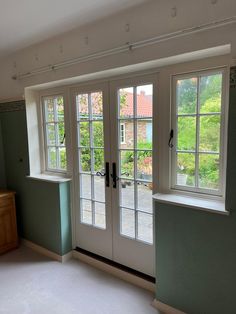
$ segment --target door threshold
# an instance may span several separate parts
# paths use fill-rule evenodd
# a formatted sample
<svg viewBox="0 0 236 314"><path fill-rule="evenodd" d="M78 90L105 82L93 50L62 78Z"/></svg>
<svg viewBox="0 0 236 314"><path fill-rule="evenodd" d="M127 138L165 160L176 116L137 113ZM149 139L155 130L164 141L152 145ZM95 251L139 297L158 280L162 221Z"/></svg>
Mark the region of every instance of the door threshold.
<svg viewBox="0 0 236 314"><path fill-rule="evenodd" d="M73 257L78 259L94 267L109 273L123 280L145 289L155 293L155 278L151 276L147 275L123 265L93 253L77 247L73 252Z"/></svg>

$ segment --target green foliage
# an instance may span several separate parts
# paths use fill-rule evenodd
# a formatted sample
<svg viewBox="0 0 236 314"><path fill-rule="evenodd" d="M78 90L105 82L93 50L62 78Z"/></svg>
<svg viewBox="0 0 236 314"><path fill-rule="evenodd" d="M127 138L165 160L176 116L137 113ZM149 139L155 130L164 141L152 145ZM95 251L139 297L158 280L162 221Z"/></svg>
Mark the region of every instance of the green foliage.
<svg viewBox="0 0 236 314"><path fill-rule="evenodd" d="M220 132L220 115L211 115L211 113L221 113L221 95L222 77L219 73L215 75L200 77L200 95L199 99L200 103L200 114L205 113L209 114L199 118L200 127L199 144L199 151L204 153L200 155L199 166L199 179L201 187L212 188L218 188L219 180L219 154ZM178 81L177 90L177 97L178 113L183 114L196 113L197 103L197 79L195 78ZM191 150L196 151L196 117L188 117L182 116L178 118L178 139L177 148L184 151ZM187 185L194 185L195 165L194 154L183 153L178 155L178 173L187 174ZM207 154L207 152L214 152L216 155Z"/></svg>

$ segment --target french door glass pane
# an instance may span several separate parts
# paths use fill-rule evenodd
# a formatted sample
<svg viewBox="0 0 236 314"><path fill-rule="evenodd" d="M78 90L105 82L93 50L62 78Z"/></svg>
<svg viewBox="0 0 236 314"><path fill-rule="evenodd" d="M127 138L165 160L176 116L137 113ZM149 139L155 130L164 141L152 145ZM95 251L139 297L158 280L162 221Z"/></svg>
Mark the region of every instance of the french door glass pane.
<svg viewBox="0 0 236 314"><path fill-rule="evenodd" d="M64 147L59 147L59 168L63 170L67 169L66 168L66 148Z"/></svg>
<svg viewBox="0 0 236 314"><path fill-rule="evenodd" d="M152 183L147 183L149 182L143 183L145 182L139 182L137 186L138 198L138 202L137 206L139 210L150 213L153 213L152 196Z"/></svg>
<svg viewBox="0 0 236 314"><path fill-rule="evenodd" d="M151 243L153 242L153 227L152 229L153 223L153 215L141 212L138 211L138 239L139 239L146 242Z"/></svg>
<svg viewBox="0 0 236 314"><path fill-rule="evenodd" d="M118 94L119 100L119 117L123 119L126 118L133 118L134 116L134 91L133 87L127 87L129 88L124 88L119 90Z"/></svg>
<svg viewBox="0 0 236 314"><path fill-rule="evenodd" d="M121 224L121 234L132 238L135 238L135 211L133 210L127 209L125 208L121 208L121 218L120 216Z"/></svg>
<svg viewBox="0 0 236 314"><path fill-rule="evenodd" d="M151 83L149 85L136 86L128 88L123 88L118 91L119 107L118 122L119 134L119 157L120 165L119 169L120 185L120 234L134 239L150 243L153 243L152 232L153 228L152 207L152 139L153 87ZM139 218L138 209L141 209L145 214ZM122 130L125 134L121 134L121 126L125 124L125 127L122 126ZM145 212L150 214L146 216Z"/></svg>
<svg viewBox="0 0 236 314"><path fill-rule="evenodd" d="M87 200L81 199L81 221L84 223L88 224L92 224L92 202L89 200Z"/></svg>
<svg viewBox="0 0 236 314"><path fill-rule="evenodd" d="M46 124L47 140L47 145L54 145L52 146L56 145L56 139L55 124L53 123L50 123Z"/></svg>
<svg viewBox="0 0 236 314"><path fill-rule="evenodd" d="M56 169L57 163L57 157L56 148L54 147L49 147L48 150L48 167L51 169Z"/></svg>
<svg viewBox="0 0 236 314"><path fill-rule="evenodd" d="M105 184L103 175L104 171L104 139L103 116L103 96L101 91L91 93L77 95L76 99L77 109L77 124L79 163L80 167L79 171L81 208L81 222L100 228L106 229L105 193Z"/></svg>
<svg viewBox="0 0 236 314"><path fill-rule="evenodd" d="M105 204L97 202L95 202L95 223L94 225L101 228L105 229L106 225L106 221L104 220L106 220L105 211Z"/></svg>
<svg viewBox="0 0 236 314"><path fill-rule="evenodd" d="M135 189L134 188L134 181L129 180L125 179L121 179L123 180L120 180L120 195L121 201L120 199L121 205L122 206L128 208L134 209L135 208L134 193Z"/></svg>

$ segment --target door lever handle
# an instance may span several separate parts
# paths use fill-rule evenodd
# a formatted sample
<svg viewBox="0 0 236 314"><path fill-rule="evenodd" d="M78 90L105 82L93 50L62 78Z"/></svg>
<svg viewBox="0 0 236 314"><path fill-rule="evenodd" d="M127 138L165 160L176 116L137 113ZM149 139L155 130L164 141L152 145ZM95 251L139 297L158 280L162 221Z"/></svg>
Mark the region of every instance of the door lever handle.
<svg viewBox="0 0 236 314"><path fill-rule="evenodd" d="M116 163L112 163L112 172L111 176L113 180L113 188L116 188L117 186L117 182L119 179L119 177L117 177L116 172Z"/></svg>

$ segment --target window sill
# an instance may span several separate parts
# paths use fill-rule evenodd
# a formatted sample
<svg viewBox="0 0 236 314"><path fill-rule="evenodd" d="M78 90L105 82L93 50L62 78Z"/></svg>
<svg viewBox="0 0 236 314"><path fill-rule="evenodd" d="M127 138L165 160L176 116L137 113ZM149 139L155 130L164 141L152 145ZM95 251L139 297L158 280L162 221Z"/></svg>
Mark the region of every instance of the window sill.
<svg viewBox="0 0 236 314"><path fill-rule="evenodd" d="M71 181L71 178L69 178L58 176L52 175L40 174L37 174L28 176L26 177L29 179L35 180L48 182L55 183L61 183Z"/></svg>
<svg viewBox="0 0 236 314"><path fill-rule="evenodd" d="M172 204L178 206L186 207L200 210L224 215L229 215L229 210L228 212L225 208L225 203L223 200L213 199L206 199L199 197L193 196L189 196L167 193L158 193L153 195L154 202L155 201L159 203L170 204Z"/></svg>

